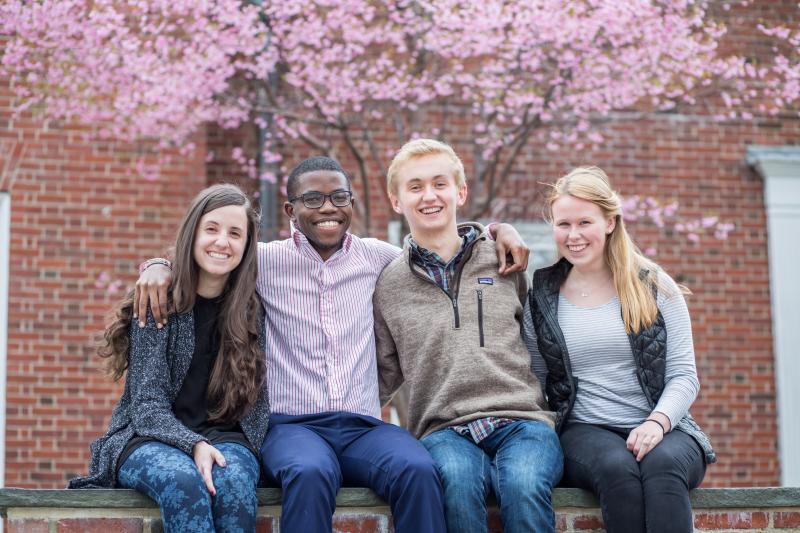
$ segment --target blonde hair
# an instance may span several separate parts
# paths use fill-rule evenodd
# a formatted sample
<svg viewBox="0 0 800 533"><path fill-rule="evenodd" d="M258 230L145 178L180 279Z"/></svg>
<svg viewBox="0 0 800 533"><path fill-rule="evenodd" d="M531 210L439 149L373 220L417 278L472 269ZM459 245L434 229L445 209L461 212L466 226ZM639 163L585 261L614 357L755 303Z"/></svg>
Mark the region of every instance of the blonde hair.
<svg viewBox="0 0 800 533"><path fill-rule="evenodd" d="M443 154L449 157L454 165L454 176L457 187L461 188L466 184L465 172L463 163L451 146L443 142L432 139L421 138L412 140L405 143L397 153L392 160L387 173L387 189L390 194L396 195L397 191L396 178L402 165L409 161L423 156Z"/></svg>
<svg viewBox="0 0 800 533"><path fill-rule="evenodd" d="M658 265L644 256L633 242L626 229L622 214L621 200L616 192L612 189L607 174L601 169L594 166L576 168L561 178L553 185L547 200L548 218L552 223L552 207L555 201L567 195L593 203L600 208L605 219L613 218L616 226L607 237L604 249L604 260L611 270L615 287L620 300L624 325L628 333L637 332L652 325L657 317L657 303L653 290L654 286L668 294L669 290L659 282L658 273L661 269Z"/></svg>

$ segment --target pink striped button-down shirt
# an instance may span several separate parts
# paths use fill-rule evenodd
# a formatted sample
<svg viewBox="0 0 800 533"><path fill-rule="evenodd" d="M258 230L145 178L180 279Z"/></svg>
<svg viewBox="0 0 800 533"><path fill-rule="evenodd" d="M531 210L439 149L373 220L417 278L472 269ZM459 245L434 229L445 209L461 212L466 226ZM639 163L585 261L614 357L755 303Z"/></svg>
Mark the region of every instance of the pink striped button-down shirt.
<svg viewBox="0 0 800 533"><path fill-rule="evenodd" d="M347 233L342 248L324 262L302 233L295 231L291 239L258 244L259 271L257 290L265 307L266 345L270 409L274 413L297 415L336 411L345 411L380 418L372 302L376 280L385 266L400 254L399 248L375 239L362 239Z"/></svg>

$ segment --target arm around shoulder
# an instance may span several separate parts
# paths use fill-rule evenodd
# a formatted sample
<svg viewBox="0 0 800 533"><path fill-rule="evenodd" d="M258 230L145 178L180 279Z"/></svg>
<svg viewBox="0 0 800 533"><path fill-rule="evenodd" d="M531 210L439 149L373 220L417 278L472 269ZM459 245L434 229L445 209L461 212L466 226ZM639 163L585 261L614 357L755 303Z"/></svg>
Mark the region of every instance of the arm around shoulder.
<svg viewBox="0 0 800 533"><path fill-rule="evenodd" d="M378 272L382 271L386 266L399 256L402 252L401 248L382 240L374 238L365 238L361 240L367 248L375 256L371 259L378 269Z"/></svg>
<svg viewBox="0 0 800 533"><path fill-rule="evenodd" d="M379 300L380 286L377 286L373 301L374 323L376 342L376 349L379 389L380 401L381 405L386 404L404 382L404 378L400 364L396 346L390 330L385 320Z"/></svg>
<svg viewBox="0 0 800 533"><path fill-rule="evenodd" d="M531 359L531 369L538 379L546 398L546 392L545 388L548 371L546 364L538 349L537 337L532 318L532 314L529 301L526 297L526 301L524 305L522 331L522 337Z"/></svg>

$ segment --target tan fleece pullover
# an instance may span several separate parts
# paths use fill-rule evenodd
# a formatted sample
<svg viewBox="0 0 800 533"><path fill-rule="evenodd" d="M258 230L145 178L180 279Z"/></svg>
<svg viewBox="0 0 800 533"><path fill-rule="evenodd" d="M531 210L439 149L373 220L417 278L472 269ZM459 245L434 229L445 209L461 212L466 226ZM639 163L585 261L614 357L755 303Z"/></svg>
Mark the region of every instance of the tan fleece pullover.
<svg viewBox="0 0 800 533"><path fill-rule="evenodd" d="M465 253L452 285L452 298L430 279L424 271L410 261L410 250L407 238L403 254L386 267L378 280L373 300L378 354L378 369L382 403L386 402L405 380L409 388L409 429L418 439L437 430L491 416L515 419L542 420L553 426L554 416L548 409L539 382L531 370L530 356L521 337L521 323L528 284L525 272L500 278L494 244L482 235ZM476 224L478 232L484 229Z"/></svg>

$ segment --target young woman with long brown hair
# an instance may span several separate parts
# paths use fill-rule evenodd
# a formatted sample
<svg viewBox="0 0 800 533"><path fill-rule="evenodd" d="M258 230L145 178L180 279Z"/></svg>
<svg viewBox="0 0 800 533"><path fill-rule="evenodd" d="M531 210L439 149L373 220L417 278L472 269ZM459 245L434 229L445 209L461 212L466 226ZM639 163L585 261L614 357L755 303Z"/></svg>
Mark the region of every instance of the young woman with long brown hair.
<svg viewBox="0 0 800 533"><path fill-rule="evenodd" d="M255 290L256 276L257 217L246 195L235 185L214 185L197 194L179 228L175 244L174 279L169 290L170 318L166 325L156 324L149 311L144 329L139 327L133 315L132 294L117 306L115 317L106 329L99 354L108 359L108 370L115 379L126 378L123 394L113 413L108 432L93 443L89 476L72 480L70 488L109 487L133 488L148 495L160 504L165 532L197 531L254 531L257 502L255 491L260 474L258 451L266 433L269 410L265 380L262 307Z"/></svg>
<svg viewBox="0 0 800 533"><path fill-rule="evenodd" d="M530 315L525 319L534 368L545 386L549 404L554 413L565 459L563 484L595 491L600 501L605 526L609 532L689 532L693 529L689 490L702 482L707 464L716 460L709 441L688 413L699 390L688 309L683 297L684 291L656 264L640 254L623 225L621 201L611 187L605 173L597 167L581 167L565 175L552 188L547 206L560 259L554 266L536 270L529 295Z"/></svg>

